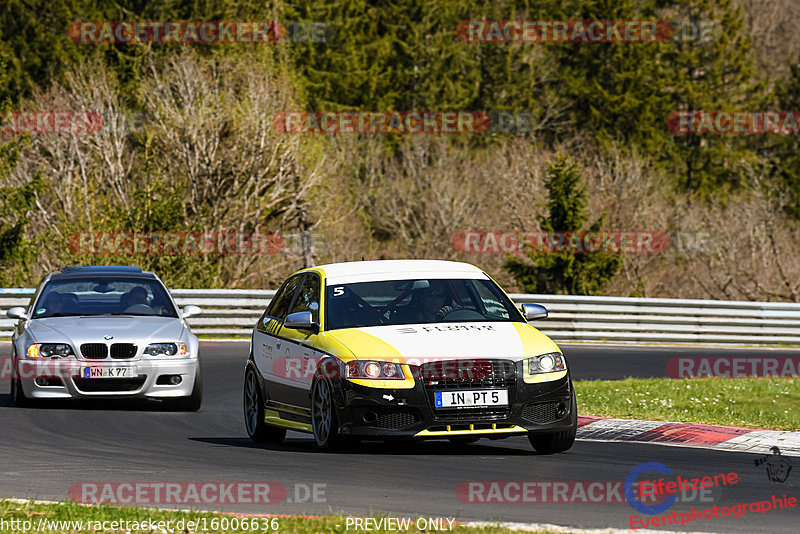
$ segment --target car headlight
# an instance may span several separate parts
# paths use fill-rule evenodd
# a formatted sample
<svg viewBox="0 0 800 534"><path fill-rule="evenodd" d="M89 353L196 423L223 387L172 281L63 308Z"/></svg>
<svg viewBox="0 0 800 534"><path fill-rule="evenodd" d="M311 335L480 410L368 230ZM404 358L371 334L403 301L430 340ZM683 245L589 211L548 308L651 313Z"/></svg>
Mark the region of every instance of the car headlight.
<svg viewBox="0 0 800 534"><path fill-rule="evenodd" d="M567 370L566 361L562 353L557 352L553 352L529 358L528 360L529 374L536 374Z"/></svg>
<svg viewBox="0 0 800 534"><path fill-rule="evenodd" d="M351 361L346 364L346 378L375 379L405 379L401 365L397 363L373 361Z"/></svg>
<svg viewBox="0 0 800 534"><path fill-rule="evenodd" d="M180 356L184 356L188 354L188 349L185 343L154 343L149 345L144 349L144 354L155 356L172 356L176 355Z"/></svg>
<svg viewBox="0 0 800 534"><path fill-rule="evenodd" d="M73 356L75 355L70 344L41 343L43 344L32 344L28 346L27 353L28 358L36 358L40 357L44 358Z"/></svg>

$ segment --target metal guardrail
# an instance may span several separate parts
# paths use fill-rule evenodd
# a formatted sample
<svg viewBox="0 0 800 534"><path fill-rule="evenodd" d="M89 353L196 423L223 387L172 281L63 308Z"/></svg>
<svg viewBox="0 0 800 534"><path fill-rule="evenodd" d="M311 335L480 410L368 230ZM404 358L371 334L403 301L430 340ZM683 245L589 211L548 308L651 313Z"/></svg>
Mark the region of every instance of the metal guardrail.
<svg viewBox="0 0 800 534"><path fill-rule="evenodd" d="M544 305L549 311L549 318L534 324L557 342L572 341L704 344L734 344L763 345L800 344L800 304L731 301L578 296L511 294L516 303L536 303ZM247 336L274 294L275 290L176 289L171 292L179 306L193 304L203 307L203 314L186 320L197 335ZM9 337L15 321L5 317L5 311L12 306L26 306L34 289L0 289L0 336Z"/></svg>

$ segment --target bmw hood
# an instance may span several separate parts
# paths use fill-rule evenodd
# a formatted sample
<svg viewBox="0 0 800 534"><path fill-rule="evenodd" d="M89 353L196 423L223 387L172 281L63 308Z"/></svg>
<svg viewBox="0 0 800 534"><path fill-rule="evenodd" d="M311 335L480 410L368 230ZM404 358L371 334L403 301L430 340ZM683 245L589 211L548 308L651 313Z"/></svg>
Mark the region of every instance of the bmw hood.
<svg viewBox="0 0 800 534"><path fill-rule="evenodd" d="M126 342L141 345L153 342L165 342L185 340L186 329L179 318L140 316L103 316L101 317L57 317L32 320L26 330L33 341L40 343L55 342L70 342L76 349L81 343L98 342Z"/></svg>
<svg viewBox="0 0 800 534"><path fill-rule="evenodd" d="M527 323L501 322L465 322L403 325L354 328L330 331L326 334L343 345L358 359L403 359L407 362L470 358L518 360L550 352L560 352L558 346L548 337Z"/></svg>

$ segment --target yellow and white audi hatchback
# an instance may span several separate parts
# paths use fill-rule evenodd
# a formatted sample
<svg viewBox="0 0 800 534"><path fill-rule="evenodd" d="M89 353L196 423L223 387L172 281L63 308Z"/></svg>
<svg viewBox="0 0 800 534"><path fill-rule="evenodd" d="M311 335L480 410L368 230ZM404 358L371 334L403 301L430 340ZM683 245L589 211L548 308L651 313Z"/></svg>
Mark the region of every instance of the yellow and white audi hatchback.
<svg viewBox="0 0 800 534"><path fill-rule="evenodd" d="M577 426L577 407L566 359L556 344L526 321L548 316L544 307L524 303L519 310L489 276L472 265L457 262L420 260L389 260L330 264L298 271L282 285L253 330L244 383L244 413L247 432L254 441L282 442L288 428L313 434L316 445L323 449L348 449L359 440L414 439L449 439L457 443L526 435L537 452L552 453L568 450L574 442Z"/></svg>

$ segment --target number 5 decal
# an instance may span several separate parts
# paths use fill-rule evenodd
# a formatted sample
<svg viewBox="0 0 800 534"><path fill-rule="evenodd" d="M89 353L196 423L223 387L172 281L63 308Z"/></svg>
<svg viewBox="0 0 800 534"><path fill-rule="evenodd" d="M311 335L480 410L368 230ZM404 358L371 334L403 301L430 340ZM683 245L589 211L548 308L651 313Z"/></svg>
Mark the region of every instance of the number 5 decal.
<svg viewBox="0 0 800 534"><path fill-rule="evenodd" d="M335 287L334 289L333 296L340 296L344 294L344 288L342 287Z"/></svg>

